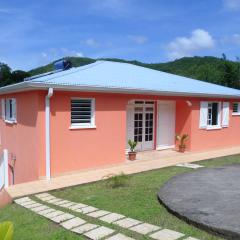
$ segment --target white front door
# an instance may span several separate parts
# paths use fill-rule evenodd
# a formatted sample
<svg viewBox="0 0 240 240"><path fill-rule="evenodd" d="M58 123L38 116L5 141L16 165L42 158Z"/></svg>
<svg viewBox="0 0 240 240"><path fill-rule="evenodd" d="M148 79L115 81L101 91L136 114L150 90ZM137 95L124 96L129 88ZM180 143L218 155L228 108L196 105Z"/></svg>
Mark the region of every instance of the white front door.
<svg viewBox="0 0 240 240"><path fill-rule="evenodd" d="M162 149L173 148L175 145L175 102L173 101L159 101L158 104L158 115L157 134L157 148L158 150Z"/></svg>
<svg viewBox="0 0 240 240"><path fill-rule="evenodd" d="M133 140L138 143L136 149L136 150L140 151L153 149L154 147L154 102L150 101L136 101L136 104L133 104L128 106L127 118L127 142L129 139Z"/></svg>

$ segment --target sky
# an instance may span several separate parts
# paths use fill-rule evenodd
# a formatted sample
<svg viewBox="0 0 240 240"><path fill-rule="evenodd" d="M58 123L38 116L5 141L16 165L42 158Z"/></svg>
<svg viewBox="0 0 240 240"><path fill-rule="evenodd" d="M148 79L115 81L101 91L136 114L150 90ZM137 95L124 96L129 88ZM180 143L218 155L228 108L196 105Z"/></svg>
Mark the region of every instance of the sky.
<svg viewBox="0 0 240 240"><path fill-rule="evenodd" d="M212 56L221 57L224 52L229 59L235 60L240 54L240 0L108 0L43 0L39 1L27 0L0 0L0 62L6 63L14 70L18 69L27 70L46 64L54 60L67 56L73 56L97 58L121 58L129 60L137 60L149 63L164 62L171 61L186 56Z"/></svg>

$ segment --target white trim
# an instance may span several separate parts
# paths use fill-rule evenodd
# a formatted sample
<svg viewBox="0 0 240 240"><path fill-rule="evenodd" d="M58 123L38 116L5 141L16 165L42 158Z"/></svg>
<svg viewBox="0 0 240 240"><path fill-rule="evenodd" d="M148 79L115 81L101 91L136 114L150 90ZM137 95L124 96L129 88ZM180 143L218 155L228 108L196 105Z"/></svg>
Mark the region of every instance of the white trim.
<svg viewBox="0 0 240 240"><path fill-rule="evenodd" d="M222 127L217 125L216 126L212 125L214 126L208 125L206 129L207 130L213 130L222 129Z"/></svg>
<svg viewBox="0 0 240 240"><path fill-rule="evenodd" d="M79 125L72 125L68 128L71 130L82 129L96 129L96 125L80 126L82 125L77 126Z"/></svg>
<svg viewBox="0 0 240 240"><path fill-rule="evenodd" d="M161 151L160 150L170 149L174 149L175 147L175 145L171 145L169 146L157 146L156 149L157 150Z"/></svg>
<svg viewBox="0 0 240 240"><path fill-rule="evenodd" d="M46 137L45 141L46 141L46 175L46 179L49 180L51 179L51 157L50 152L51 148L50 144L50 111L51 113L50 106L50 98L52 97L53 93L53 89L51 88L49 88L48 93L45 98L45 122L46 126L45 131Z"/></svg>
<svg viewBox="0 0 240 240"><path fill-rule="evenodd" d="M4 119L5 123L10 124L16 124L18 122L15 120L5 120Z"/></svg>
<svg viewBox="0 0 240 240"><path fill-rule="evenodd" d="M3 155L4 161L3 159L4 163L4 184L5 188L9 187L9 181L8 166L8 151L9 150L5 149L3 151Z"/></svg>
<svg viewBox="0 0 240 240"><path fill-rule="evenodd" d="M240 102L233 102L232 105L232 115L235 116L239 116L240 114ZM233 112L233 106L234 104L238 104L238 112Z"/></svg>
<svg viewBox="0 0 240 240"><path fill-rule="evenodd" d="M96 128L95 121L95 98L91 98L77 97L71 97L71 100L90 100L91 102L91 123L71 123L71 127L70 125L69 129L85 129Z"/></svg>
<svg viewBox="0 0 240 240"><path fill-rule="evenodd" d="M233 112L232 115L233 116L240 116L240 113Z"/></svg>

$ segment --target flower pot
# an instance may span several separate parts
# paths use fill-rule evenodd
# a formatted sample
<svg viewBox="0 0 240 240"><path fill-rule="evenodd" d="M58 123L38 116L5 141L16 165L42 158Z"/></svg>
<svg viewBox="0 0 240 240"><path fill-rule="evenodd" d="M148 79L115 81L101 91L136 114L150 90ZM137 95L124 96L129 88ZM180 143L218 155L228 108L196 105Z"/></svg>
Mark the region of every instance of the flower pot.
<svg viewBox="0 0 240 240"><path fill-rule="evenodd" d="M184 153L186 149L186 146L184 145L179 145L179 152Z"/></svg>
<svg viewBox="0 0 240 240"><path fill-rule="evenodd" d="M136 154L138 153L134 152L128 152L128 159L132 161L136 160Z"/></svg>

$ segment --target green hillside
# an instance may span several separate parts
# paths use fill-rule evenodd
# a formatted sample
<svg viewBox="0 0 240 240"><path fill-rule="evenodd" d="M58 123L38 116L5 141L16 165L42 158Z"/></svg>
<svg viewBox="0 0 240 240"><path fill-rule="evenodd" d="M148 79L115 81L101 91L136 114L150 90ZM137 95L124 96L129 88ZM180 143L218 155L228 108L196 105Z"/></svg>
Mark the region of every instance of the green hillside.
<svg viewBox="0 0 240 240"><path fill-rule="evenodd" d="M103 59L81 58L79 57L65 57L72 62L73 67L81 66L92 63L98 60L104 60L130 63L141 66L157 70L179 75L201 80L226 86L235 88L240 89L240 62L228 61L229 60L213 57L186 57L173 61L165 63L144 63L137 61L128 61L121 59L109 59L111 58ZM20 70L12 72L10 67L6 64L0 63L0 86L4 86L10 84L23 81L23 77L31 76L55 70L53 69L54 62L47 65L36 68L28 72L20 71Z"/></svg>

